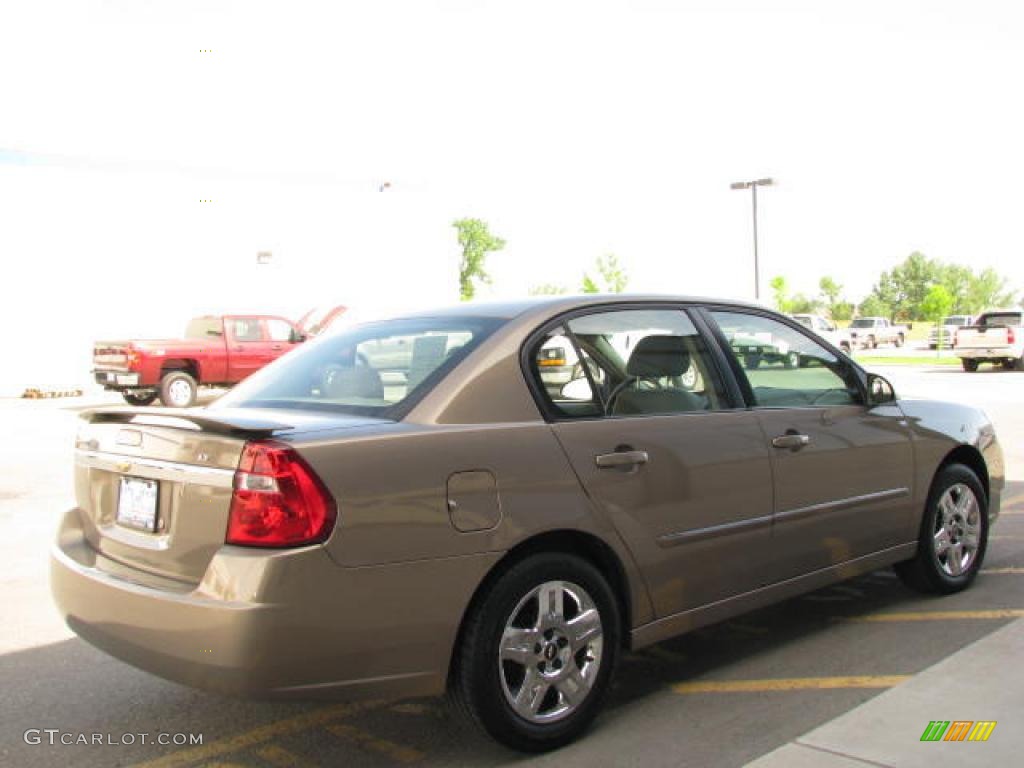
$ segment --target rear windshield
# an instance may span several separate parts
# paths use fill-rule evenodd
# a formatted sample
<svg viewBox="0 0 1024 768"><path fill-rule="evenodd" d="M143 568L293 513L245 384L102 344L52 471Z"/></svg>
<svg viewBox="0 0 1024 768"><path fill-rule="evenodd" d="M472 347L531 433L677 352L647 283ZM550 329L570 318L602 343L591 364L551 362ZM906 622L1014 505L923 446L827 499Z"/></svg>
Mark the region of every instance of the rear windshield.
<svg viewBox="0 0 1024 768"><path fill-rule="evenodd" d="M234 407L289 408L328 411L391 418L398 418L406 407L425 394L450 370L501 324L501 319L479 317L443 317L394 320L348 327L335 333L329 333L305 344L247 379L217 401L216 406Z"/></svg>
<svg viewBox="0 0 1024 768"><path fill-rule="evenodd" d="M965 316L951 316L943 319L942 325L955 326L963 326L969 324L969 318Z"/></svg>
<svg viewBox="0 0 1024 768"><path fill-rule="evenodd" d="M185 333L185 338L190 339L202 339L209 340L210 338L222 336L222 330L221 319L218 317L209 316L195 318L189 321Z"/></svg>
<svg viewBox="0 0 1024 768"><path fill-rule="evenodd" d="M850 327L857 328L867 328L875 326L875 318L861 318L855 320L851 323Z"/></svg>
<svg viewBox="0 0 1024 768"><path fill-rule="evenodd" d="M979 320L978 324L983 327L998 326L1021 326L1021 313L1016 313L1008 312L1006 313L991 313L983 315Z"/></svg>

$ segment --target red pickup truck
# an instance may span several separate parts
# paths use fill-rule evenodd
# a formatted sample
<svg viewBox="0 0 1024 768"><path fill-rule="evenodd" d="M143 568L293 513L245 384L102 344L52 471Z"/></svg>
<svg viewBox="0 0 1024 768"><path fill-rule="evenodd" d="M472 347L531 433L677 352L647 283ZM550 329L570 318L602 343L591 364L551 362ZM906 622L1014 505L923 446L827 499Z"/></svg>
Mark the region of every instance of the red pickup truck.
<svg viewBox="0 0 1024 768"><path fill-rule="evenodd" d="M224 386L235 384L287 352L306 339L306 327L280 317L263 315L198 316L188 323L184 339L164 340L102 341L94 344L94 379L106 389L120 392L130 405L148 405L159 397L164 406L185 407L194 405L199 385ZM345 309L339 307L320 317L317 330L321 330Z"/></svg>

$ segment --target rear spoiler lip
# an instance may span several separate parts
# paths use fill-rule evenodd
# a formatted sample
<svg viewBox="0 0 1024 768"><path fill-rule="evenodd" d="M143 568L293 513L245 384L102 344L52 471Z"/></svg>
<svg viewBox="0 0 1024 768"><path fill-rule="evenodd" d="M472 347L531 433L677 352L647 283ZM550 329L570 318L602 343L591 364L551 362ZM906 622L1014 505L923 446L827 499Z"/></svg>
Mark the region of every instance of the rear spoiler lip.
<svg viewBox="0 0 1024 768"><path fill-rule="evenodd" d="M169 413L166 409L113 407L93 409L83 412L79 417L93 425L102 423L165 427L205 432L232 437L255 439L266 439L277 433L294 429L291 425L260 419L251 419L243 416L217 417L202 409L186 409Z"/></svg>

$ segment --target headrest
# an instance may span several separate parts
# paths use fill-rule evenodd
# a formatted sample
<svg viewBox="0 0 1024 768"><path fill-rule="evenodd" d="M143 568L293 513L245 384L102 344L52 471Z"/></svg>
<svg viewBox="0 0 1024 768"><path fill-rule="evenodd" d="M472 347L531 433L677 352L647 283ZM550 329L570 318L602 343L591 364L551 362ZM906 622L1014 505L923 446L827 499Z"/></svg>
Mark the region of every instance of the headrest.
<svg viewBox="0 0 1024 768"><path fill-rule="evenodd" d="M654 378L682 375L690 366L690 355L685 347L683 336L652 335L643 338L636 345L627 363L627 375L643 378Z"/></svg>

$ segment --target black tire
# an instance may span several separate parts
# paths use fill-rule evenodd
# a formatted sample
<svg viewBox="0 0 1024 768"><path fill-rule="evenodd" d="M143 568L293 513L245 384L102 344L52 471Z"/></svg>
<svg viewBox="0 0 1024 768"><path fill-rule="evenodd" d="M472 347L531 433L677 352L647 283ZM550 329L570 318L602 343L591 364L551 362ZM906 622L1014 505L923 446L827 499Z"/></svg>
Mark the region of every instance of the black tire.
<svg viewBox="0 0 1024 768"><path fill-rule="evenodd" d="M466 621L453 660L450 694L460 710L494 739L507 747L524 752L542 752L558 748L576 739L591 723L601 707L617 664L621 641L621 621L618 601L606 579L591 563L574 555L560 552L546 552L529 556L513 565L498 577L475 603ZM549 723L535 723L518 714L506 696L503 665L498 662L499 645L507 624L513 617L521 601L540 585L551 581L563 581L580 587L591 598L600 618L602 633L600 661L591 687L575 710ZM546 657L542 650L537 656L539 669ZM560 702L559 693L549 693L541 701L542 706L548 695Z"/></svg>
<svg viewBox="0 0 1024 768"><path fill-rule="evenodd" d="M158 395L157 390L148 390L144 391L122 391L122 397L129 405L136 406L147 406L153 403L156 399Z"/></svg>
<svg viewBox="0 0 1024 768"><path fill-rule="evenodd" d="M920 529L917 552L913 558L896 565L896 570L905 584L918 591L935 594L951 594L967 588L975 578L983 562L987 546L988 534L988 501L981 482L973 470L963 464L950 464L941 468L934 479L929 494ZM939 503L946 491L956 486L967 486L976 497L979 530L976 554L967 567L958 575L951 575L945 570L935 549L935 537L939 530L940 514Z"/></svg>
<svg viewBox="0 0 1024 768"><path fill-rule="evenodd" d="M746 369L751 370L757 369L759 366L762 358L758 355L744 355L744 365Z"/></svg>
<svg viewBox="0 0 1024 768"><path fill-rule="evenodd" d="M839 347L842 352L848 356L852 356L852 351L850 343L842 342Z"/></svg>
<svg viewBox="0 0 1024 768"><path fill-rule="evenodd" d="M1014 369L1018 371L1024 371L1024 355L1014 361Z"/></svg>
<svg viewBox="0 0 1024 768"><path fill-rule="evenodd" d="M873 349L878 349L878 343L876 338L873 334L868 337L868 345Z"/></svg>
<svg viewBox="0 0 1024 768"><path fill-rule="evenodd" d="M962 367L965 372L976 372L979 367L979 362L977 359L961 358Z"/></svg>
<svg viewBox="0 0 1024 768"><path fill-rule="evenodd" d="M159 396L162 403L168 407L189 407L195 404L198 388L197 382L189 373L179 370L174 370L166 373L161 380L159 390Z"/></svg>
<svg viewBox="0 0 1024 768"><path fill-rule="evenodd" d="M1002 368L1005 370L1016 370L1020 364L1020 360L1014 359L1005 359L1000 362Z"/></svg>
<svg viewBox="0 0 1024 768"><path fill-rule="evenodd" d="M895 342L895 347L899 348L903 346L905 342L904 334L900 333L896 336Z"/></svg>
<svg viewBox="0 0 1024 768"><path fill-rule="evenodd" d="M801 356L795 352L791 352L783 355L783 364L786 369L793 369L799 367L801 362Z"/></svg>

